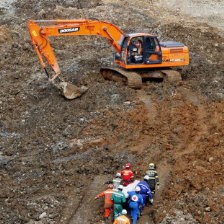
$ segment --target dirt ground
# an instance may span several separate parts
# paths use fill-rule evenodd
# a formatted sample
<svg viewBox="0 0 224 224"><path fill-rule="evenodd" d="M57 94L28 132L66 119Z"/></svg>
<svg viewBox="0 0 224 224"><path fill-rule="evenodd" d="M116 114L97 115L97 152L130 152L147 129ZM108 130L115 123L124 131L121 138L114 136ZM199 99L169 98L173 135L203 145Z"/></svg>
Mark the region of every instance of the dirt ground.
<svg viewBox="0 0 224 224"><path fill-rule="evenodd" d="M120 1L114 0L73 1L69 0L58 1L28 0L3 0L0 4L0 181L0 223L9 224L56 224L103 223L103 200L94 200L95 196L105 189L104 182L112 178L127 162L131 163L136 179L142 179L149 163L153 162L157 165L161 186L156 195L153 206L146 208L142 217L137 222L141 224L198 223L222 224L224 219L224 56L224 2L219 0L166 1L142 0L137 1L129 0ZM86 85L90 89L82 97L72 101L66 100L59 93L47 80L30 40L27 23L31 19L77 19L93 17L113 23L125 32L150 32L158 36L160 40L173 40L181 42L188 46L190 51L190 65L178 69L181 73L183 81L178 84L170 84L166 82L154 82L146 83L141 90L134 90L120 84L104 80L99 73L100 66L113 65L113 47L103 37L56 37L50 39L64 78L79 86Z"/></svg>

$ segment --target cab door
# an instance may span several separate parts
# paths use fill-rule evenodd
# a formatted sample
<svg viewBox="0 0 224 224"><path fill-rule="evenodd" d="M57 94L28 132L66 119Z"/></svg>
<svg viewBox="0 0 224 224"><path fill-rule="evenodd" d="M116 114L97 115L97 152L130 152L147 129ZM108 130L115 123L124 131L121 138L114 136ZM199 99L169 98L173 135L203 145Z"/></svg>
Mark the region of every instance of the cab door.
<svg viewBox="0 0 224 224"><path fill-rule="evenodd" d="M162 57L161 48L159 44L159 42L157 38L153 36L146 36L144 37L143 50L143 58L144 64L158 64L162 63Z"/></svg>
<svg viewBox="0 0 224 224"><path fill-rule="evenodd" d="M121 49L121 56L120 54L121 58L121 62L125 64L126 64L126 60L125 55L126 57L126 51L128 43L128 39L126 36L125 39L124 38L123 43Z"/></svg>

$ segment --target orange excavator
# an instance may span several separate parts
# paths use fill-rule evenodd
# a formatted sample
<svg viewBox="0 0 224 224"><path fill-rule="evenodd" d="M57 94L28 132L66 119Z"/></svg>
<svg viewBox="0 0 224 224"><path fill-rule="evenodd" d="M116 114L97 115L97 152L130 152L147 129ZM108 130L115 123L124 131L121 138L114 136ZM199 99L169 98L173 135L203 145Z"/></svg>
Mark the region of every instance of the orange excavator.
<svg viewBox="0 0 224 224"><path fill-rule="evenodd" d="M118 28L114 25L110 23L94 19L82 19L80 20L33 20L29 21L28 26L33 45L50 82L62 91L64 96L68 99L73 99L80 96L88 90L86 86L78 87L67 82L65 82L61 75L60 69L48 39L48 36L88 35L97 35L102 36L108 39L117 52L115 55L115 63L120 65L117 67L113 67L101 68L100 72L106 80L107 79L121 82L133 88L141 88L143 78L164 78L164 77L173 82L180 81L182 76L176 71L169 68L171 67L184 66L189 64L189 53L188 48L181 43L173 41L160 42L156 36L145 33L139 33L125 34ZM54 71L52 75L47 71L43 56Z"/></svg>

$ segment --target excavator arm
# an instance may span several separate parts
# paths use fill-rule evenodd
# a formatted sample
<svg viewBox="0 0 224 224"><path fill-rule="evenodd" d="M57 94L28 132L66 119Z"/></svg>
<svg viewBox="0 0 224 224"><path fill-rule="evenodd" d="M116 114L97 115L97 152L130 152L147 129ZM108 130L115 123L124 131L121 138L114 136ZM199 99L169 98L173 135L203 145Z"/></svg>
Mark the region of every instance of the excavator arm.
<svg viewBox="0 0 224 224"><path fill-rule="evenodd" d="M55 56L47 36L57 36L80 35L98 35L107 38L115 49L120 54L121 49L121 45L124 38L122 31L112 24L107 22L96 20L90 20L84 19L82 20L33 20L29 21L28 26L33 45L44 69L50 81L57 87L63 90L64 95L66 98L73 99L81 95L81 94L87 90L83 87L83 90L76 87L70 84L65 82L60 75L60 69ZM44 57L55 73L52 75L49 74L46 69L46 65L42 57Z"/></svg>

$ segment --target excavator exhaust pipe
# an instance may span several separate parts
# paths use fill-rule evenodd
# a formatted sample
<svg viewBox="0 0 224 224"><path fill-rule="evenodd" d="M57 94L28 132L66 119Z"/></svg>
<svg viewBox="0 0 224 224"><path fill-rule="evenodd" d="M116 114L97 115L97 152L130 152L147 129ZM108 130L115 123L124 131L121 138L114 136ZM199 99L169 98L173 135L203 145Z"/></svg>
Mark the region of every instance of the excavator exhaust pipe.
<svg viewBox="0 0 224 224"><path fill-rule="evenodd" d="M74 85L64 81L64 79L58 75L51 78L49 78L49 81L57 88L61 91L63 96L67 99L74 99L79 97L83 95L88 89L88 88L84 86L78 87Z"/></svg>

